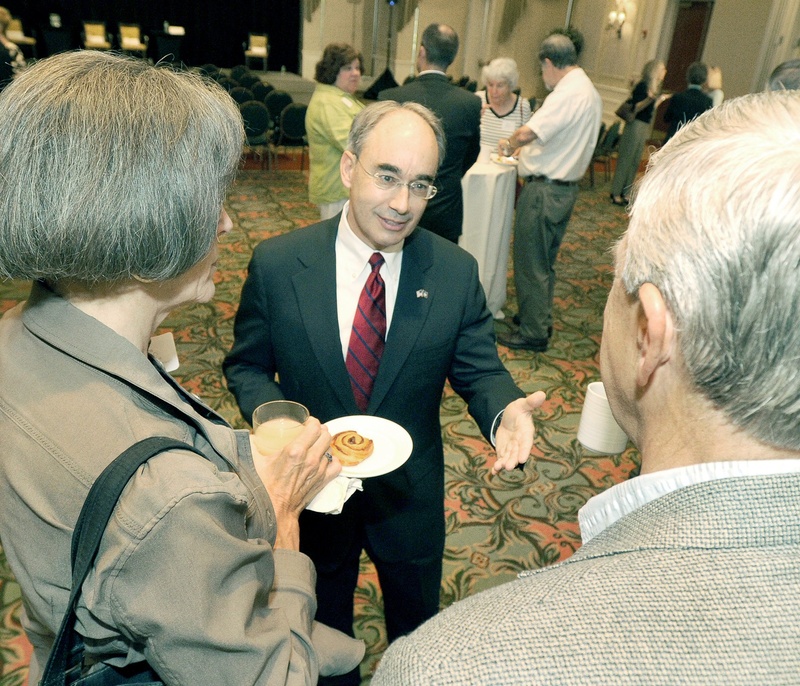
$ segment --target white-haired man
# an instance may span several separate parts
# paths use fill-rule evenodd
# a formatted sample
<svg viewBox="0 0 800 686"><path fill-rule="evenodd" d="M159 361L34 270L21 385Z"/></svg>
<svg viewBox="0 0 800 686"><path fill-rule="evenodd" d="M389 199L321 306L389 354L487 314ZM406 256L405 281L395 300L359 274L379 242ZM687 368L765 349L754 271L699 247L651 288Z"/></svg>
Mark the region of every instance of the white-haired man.
<svg viewBox="0 0 800 686"><path fill-rule="evenodd" d="M600 367L613 413L641 452L642 474L591 499L579 514L584 546L563 564L521 574L522 578L456 604L389 648L371 684L676 684L796 683L800 668L800 325L800 93L761 93L725 103L680 130L655 157L634 201L629 228L616 250L616 276L605 313Z"/></svg>

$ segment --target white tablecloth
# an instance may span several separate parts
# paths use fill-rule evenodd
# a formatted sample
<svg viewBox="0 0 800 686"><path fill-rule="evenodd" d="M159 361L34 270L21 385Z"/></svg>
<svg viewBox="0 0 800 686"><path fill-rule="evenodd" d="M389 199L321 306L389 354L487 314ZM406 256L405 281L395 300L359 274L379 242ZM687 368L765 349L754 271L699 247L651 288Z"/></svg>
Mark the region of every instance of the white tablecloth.
<svg viewBox="0 0 800 686"><path fill-rule="evenodd" d="M495 318L502 318L502 308L506 301L507 285L507 271L514 206L514 199L517 176L517 167L478 160L468 171L462 179L464 203L464 220L459 245L473 255L478 262L480 279L485 291L489 308Z"/></svg>

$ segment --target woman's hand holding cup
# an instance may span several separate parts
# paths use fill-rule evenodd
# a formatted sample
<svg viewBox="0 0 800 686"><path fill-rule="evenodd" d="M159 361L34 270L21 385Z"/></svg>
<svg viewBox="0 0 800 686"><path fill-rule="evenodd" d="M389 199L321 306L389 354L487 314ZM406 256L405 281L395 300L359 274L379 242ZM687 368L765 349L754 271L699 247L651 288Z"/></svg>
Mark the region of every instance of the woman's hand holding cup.
<svg viewBox="0 0 800 686"><path fill-rule="evenodd" d="M340 473L341 466L338 460L331 460L327 453L331 438L328 429L315 418L308 416L308 411L301 405L282 400L260 406L254 413L253 422L255 433L251 438L255 467L271 499L276 516L278 532L275 547L299 550L299 531L298 518L301 512L322 489Z"/></svg>

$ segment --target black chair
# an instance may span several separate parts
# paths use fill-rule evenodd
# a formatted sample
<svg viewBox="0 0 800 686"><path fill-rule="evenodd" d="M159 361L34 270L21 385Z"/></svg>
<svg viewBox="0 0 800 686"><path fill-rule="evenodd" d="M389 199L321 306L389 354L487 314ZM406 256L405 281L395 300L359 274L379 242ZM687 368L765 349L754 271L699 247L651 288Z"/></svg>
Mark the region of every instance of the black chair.
<svg viewBox="0 0 800 686"><path fill-rule="evenodd" d="M202 64L198 69L202 74L210 78L215 79L221 74L220 69L215 64L211 63Z"/></svg>
<svg viewBox="0 0 800 686"><path fill-rule="evenodd" d="M249 68L244 65L237 65L231 68L230 73L231 78L241 83L241 77L249 73Z"/></svg>
<svg viewBox="0 0 800 686"><path fill-rule="evenodd" d="M247 72L243 74L240 74L237 78L237 80L241 86L248 88L252 90L255 85L261 82L260 78L255 74L251 72Z"/></svg>
<svg viewBox="0 0 800 686"><path fill-rule="evenodd" d="M216 77L216 81L224 88L230 93L232 90L240 85L235 80L231 79L224 75L220 74L220 75Z"/></svg>
<svg viewBox="0 0 800 686"><path fill-rule="evenodd" d="M286 147L301 147L301 170L304 170L306 151L308 147L305 122L307 105L299 103L291 103L284 108L281 114L276 145Z"/></svg>
<svg viewBox="0 0 800 686"><path fill-rule="evenodd" d="M231 97L238 103L241 104L256 99L253 93L248 89L241 86L238 86L231 89L230 92Z"/></svg>
<svg viewBox="0 0 800 686"><path fill-rule="evenodd" d="M261 158L261 168L265 167L264 152L266 152L266 164L271 169L270 131L272 126L272 122L269 111L264 103L252 100L241 104L239 108L243 119L246 136L246 147Z"/></svg>
<svg viewBox="0 0 800 686"><path fill-rule="evenodd" d="M280 90L272 90L266 97L264 101L274 125L273 138L273 142L277 141L278 130L281 114L286 107L293 102L293 98L288 92Z"/></svg>
<svg viewBox="0 0 800 686"><path fill-rule="evenodd" d="M590 181L592 188L594 185L594 167L597 162L602 162L604 165L604 175L605 181L609 181L611 169L611 160L617 149L620 137L620 121L615 121L604 134L604 129L605 125L601 123L601 127L596 147L589 166L590 172Z"/></svg>
<svg viewBox="0 0 800 686"><path fill-rule="evenodd" d="M255 100L260 100L258 101L264 102L267 95L274 90L274 87L270 84L259 81L250 88L253 94Z"/></svg>

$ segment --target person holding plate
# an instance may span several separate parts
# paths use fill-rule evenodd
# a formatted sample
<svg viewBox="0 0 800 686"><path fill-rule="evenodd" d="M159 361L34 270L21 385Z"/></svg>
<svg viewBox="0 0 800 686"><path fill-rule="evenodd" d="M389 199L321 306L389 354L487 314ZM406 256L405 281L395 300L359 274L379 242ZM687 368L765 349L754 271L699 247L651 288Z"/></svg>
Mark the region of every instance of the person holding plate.
<svg viewBox="0 0 800 686"><path fill-rule="evenodd" d="M305 511L300 518L301 548L314 560L317 570L318 619L352 635L354 597L362 549L376 565L383 594L387 632L390 642L411 631L438 611L445 534L443 450L439 412L445 380L467 401L469 410L487 440L494 440L498 456L492 470L510 469L528 460L534 435L532 412L545 398L541 391L526 398L497 356L492 315L487 309L475 259L451 242L417 226L429 199L437 193L434 181L445 143L441 125L431 111L415 102L400 104L391 100L370 105L356 116L340 166L341 180L349 190L349 200L338 217L261 242L254 251L235 321L233 346L224 363L225 377L245 419L263 402L283 398L300 402L323 421L337 420L342 429L358 429L364 419L381 418L406 429L414 444L409 460L390 473L364 479L363 490L352 495L338 516ZM360 684L358 669L335 683Z"/></svg>
<svg viewBox="0 0 800 686"><path fill-rule="evenodd" d="M98 557L81 589L77 613L92 683L119 683L117 671L168 684L315 684L319 673L348 672L363 656L364 644L315 622L314 569L309 557L299 552L298 514L339 471L339 463L324 458L331 437L316 419L309 419L297 440L270 460L253 450L247 431L234 431L217 413L177 383L148 351L152 334L174 307L211 300L219 242L233 227L222 203L240 162L244 131L237 105L220 86L191 73L153 67L145 61L89 51L63 53L37 62L19 75L0 96L0 208L0 277L33 281L29 298L0 319L0 522L3 549L22 590L24 613L20 620L33 647L29 682L38 684L69 601L72 579L70 552L73 531L91 485L117 456L143 439L162 436L187 444L152 457L129 481L104 532Z"/></svg>

